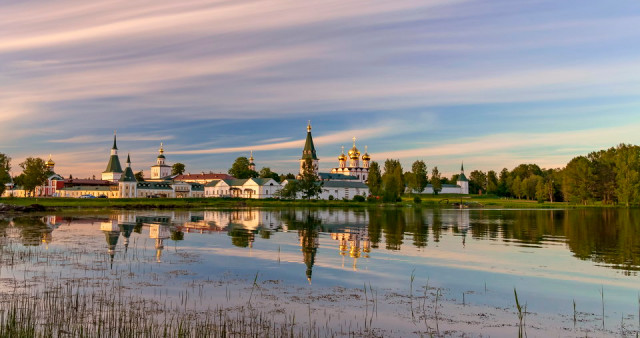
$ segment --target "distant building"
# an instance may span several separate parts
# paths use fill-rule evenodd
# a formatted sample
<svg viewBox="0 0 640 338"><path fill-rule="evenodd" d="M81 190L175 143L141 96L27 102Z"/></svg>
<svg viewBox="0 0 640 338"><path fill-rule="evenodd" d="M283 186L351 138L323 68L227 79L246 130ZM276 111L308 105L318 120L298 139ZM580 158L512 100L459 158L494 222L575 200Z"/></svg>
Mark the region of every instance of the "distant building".
<svg viewBox="0 0 640 338"><path fill-rule="evenodd" d="M469 182L464 173L464 167L462 163L461 167L461 171L459 175L455 184L442 184L442 190L438 193L445 194L469 194ZM428 184L423 192L411 191L411 189L407 188L406 192L413 193L432 194L434 193L432 184Z"/></svg>
<svg viewBox="0 0 640 338"><path fill-rule="evenodd" d="M341 174L355 177L362 182L367 182L371 157L367 152L367 148L365 145L365 152L362 156L362 166L360 166L360 153L355 144L356 139L354 136L353 141L353 147L348 151L348 156L344 154L344 147L342 147L342 153L338 157L338 167L331 169L331 173Z"/></svg>
<svg viewBox="0 0 640 338"><path fill-rule="evenodd" d="M228 174L220 173L203 173L199 174L188 174L178 175L172 178L173 180L193 183L207 184L213 181L218 180L226 180L235 179L234 177Z"/></svg>

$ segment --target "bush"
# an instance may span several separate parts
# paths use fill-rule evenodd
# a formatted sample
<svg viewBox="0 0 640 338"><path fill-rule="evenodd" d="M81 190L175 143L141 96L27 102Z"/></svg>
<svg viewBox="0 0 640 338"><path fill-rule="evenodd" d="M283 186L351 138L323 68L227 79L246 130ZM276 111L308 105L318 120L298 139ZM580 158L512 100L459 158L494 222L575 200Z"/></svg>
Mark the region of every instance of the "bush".
<svg viewBox="0 0 640 338"><path fill-rule="evenodd" d="M363 202L365 201L365 197L360 195L357 195L353 197L353 201L358 202Z"/></svg>
<svg viewBox="0 0 640 338"><path fill-rule="evenodd" d="M417 196L415 196L413 200L414 200L414 203L419 204L421 203L421 198Z"/></svg>
<svg viewBox="0 0 640 338"><path fill-rule="evenodd" d="M328 200L334 200L334 196L333 195L329 195Z"/></svg>

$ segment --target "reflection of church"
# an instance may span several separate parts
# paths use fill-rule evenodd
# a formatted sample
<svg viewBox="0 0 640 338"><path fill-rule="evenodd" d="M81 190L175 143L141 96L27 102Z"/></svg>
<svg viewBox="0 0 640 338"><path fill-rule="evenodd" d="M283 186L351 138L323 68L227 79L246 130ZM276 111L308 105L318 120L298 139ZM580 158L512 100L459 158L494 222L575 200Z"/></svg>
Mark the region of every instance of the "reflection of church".
<svg viewBox="0 0 640 338"><path fill-rule="evenodd" d="M368 258L371 251L371 243L369 237L368 231L366 227L345 228L344 232L335 232L331 234L331 238L339 242L339 252L342 257L343 255L343 268L344 266L344 257L348 254L353 260L353 269L357 271L357 259L361 257Z"/></svg>
<svg viewBox="0 0 640 338"><path fill-rule="evenodd" d="M319 244L319 234L317 228L313 227L306 227L299 230L298 234L300 242L301 250L303 254L303 259L306 266L306 275L309 282L311 284L312 273L312 269L315 262L315 258Z"/></svg>

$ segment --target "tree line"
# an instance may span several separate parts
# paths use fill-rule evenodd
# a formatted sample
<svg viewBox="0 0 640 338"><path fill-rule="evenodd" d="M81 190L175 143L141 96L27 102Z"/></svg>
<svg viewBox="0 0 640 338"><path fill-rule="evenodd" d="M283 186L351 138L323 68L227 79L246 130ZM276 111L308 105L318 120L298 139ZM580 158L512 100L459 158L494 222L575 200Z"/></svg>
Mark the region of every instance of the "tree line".
<svg viewBox="0 0 640 338"><path fill-rule="evenodd" d="M564 201L579 204L598 202L606 204L622 204L627 206L640 204L640 145L621 144L608 149L592 152L585 156L574 157L562 168L549 169L541 168L536 164L520 164L511 170L504 168L500 171L490 170L486 172L479 170L470 171L468 178L470 194L490 194L503 197L531 200L557 202ZM432 183L435 195L441 190L443 184L456 183L459 175L455 174L449 179L441 176L436 166L428 177L426 164L422 161L414 161L411 171L403 172L400 160L388 159L384 162L384 171L376 161L371 163L368 183L372 195L381 197L385 201L397 201L407 188L417 192L423 192L428 183Z"/></svg>

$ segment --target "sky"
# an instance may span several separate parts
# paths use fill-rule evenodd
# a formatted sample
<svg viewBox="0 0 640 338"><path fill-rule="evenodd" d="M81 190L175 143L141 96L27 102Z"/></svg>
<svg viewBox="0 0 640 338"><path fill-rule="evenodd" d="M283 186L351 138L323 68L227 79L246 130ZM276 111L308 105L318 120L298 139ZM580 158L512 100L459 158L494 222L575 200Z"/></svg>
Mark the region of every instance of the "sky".
<svg viewBox="0 0 640 338"><path fill-rule="evenodd" d="M309 120L322 171L335 167L342 147L351 148L353 136L362 153L366 144L373 160L399 159L407 171L415 160L424 160L430 170L435 166L446 175L457 173L463 161L466 171L511 169L521 163L535 163L546 168L561 168L573 157L624 143L640 143L640 1L393 0L253 1L148 0L144 1L0 1L0 135L0 152L12 157L12 175L20 174L19 163L29 156L47 158L51 153L58 174L80 177L98 176L106 168L115 129L122 163L130 152L134 171L144 170L147 176L163 141L167 163L184 162L187 172L226 172L235 158L254 152L256 165L281 173L296 172Z"/></svg>

